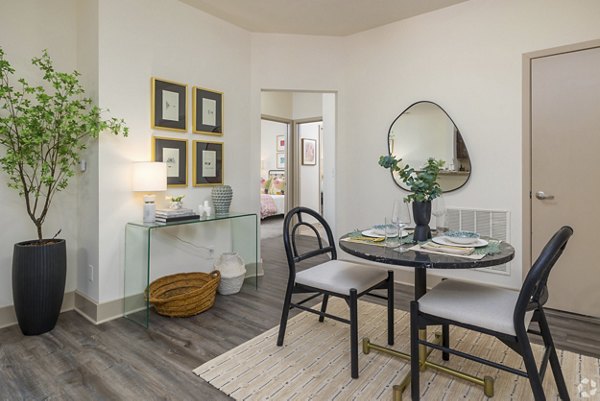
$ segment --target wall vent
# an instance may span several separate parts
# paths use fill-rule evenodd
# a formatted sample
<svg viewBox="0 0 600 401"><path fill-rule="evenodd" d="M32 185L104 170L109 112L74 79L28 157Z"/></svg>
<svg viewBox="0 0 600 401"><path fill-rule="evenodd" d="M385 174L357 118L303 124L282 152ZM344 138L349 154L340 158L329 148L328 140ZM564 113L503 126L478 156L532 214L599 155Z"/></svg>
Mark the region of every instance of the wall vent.
<svg viewBox="0 0 600 401"><path fill-rule="evenodd" d="M483 236L488 236L505 241L510 242L510 230L509 228L510 216L508 211L470 209L448 208L447 213L447 225L450 230L462 230L475 231L479 233ZM510 263L483 268L476 270L487 272L506 275L510 275Z"/></svg>

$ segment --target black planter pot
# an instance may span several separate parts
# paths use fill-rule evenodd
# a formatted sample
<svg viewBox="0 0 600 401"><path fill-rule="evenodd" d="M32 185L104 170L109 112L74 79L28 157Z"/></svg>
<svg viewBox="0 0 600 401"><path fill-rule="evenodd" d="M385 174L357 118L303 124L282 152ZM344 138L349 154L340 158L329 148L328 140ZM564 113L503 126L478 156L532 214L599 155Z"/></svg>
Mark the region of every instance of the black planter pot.
<svg viewBox="0 0 600 401"><path fill-rule="evenodd" d="M37 244L38 241L25 241L14 245L12 272L12 278L13 298L15 310L20 329L24 335L36 335L44 333L53 329L59 316L64 294L66 274L66 242L62 239L56 239L42 245Z"/></svg>
<svg viewBox="0 0 600 401"><path fill-rule="evenodd" d="M429 225L430 220L431 216L431 201L422 202L418 202L414 201L412 205L413 209L413 215L415 223L415 228L413 237L415 241L425 241L431 238L431 231Z"/></svg>

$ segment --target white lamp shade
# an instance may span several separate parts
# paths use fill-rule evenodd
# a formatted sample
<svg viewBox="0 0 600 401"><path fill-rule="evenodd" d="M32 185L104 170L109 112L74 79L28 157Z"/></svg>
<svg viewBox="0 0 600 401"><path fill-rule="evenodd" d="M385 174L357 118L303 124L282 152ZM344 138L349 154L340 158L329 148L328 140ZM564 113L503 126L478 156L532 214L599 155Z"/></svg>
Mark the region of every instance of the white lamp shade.
<svg viewBox="0 0 600 401"><path fill-rule="evenodd" d="M167 167L166 163L160 162L135 162L133 165L133 169L132 190L135 191L152 192L159 191L167 191Z"/></svg>

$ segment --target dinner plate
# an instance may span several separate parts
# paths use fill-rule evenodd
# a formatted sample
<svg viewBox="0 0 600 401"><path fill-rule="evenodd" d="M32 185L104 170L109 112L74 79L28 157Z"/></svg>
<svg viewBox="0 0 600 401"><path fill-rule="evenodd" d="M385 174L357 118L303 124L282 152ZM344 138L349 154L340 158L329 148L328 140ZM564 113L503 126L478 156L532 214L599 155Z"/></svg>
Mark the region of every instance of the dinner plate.
<svg viewBox="0 0 600 401"><path fill-rule="evenodd" d="M361 234L367 237L378 238L385 238L385 236L380 229L369 229L361 232ZM410 234L406 231L402 231L402 237L405 237Z"/></svg>
<svg viewBox="0 0 600 401"><path fill-rule="evenodd" d="M449 240L444 236L440 236L432 238L432 241L438 244L443 245L449 246L469 248L470 247L475 247L473 248L482 247L488 245L488 241L481 239L482 238L476 239L478 240L473 243L469 244L460 244L453 242Z"/></svg>

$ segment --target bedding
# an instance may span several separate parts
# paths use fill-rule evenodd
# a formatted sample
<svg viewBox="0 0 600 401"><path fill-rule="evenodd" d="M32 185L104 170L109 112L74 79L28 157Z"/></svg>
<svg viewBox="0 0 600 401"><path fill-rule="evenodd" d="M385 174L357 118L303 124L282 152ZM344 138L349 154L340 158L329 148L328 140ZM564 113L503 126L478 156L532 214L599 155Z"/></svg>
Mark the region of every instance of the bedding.
<svg viewBox="0 0 600 401"><path fill-rule="evenodd" d="M261 219L271 216L282 214L284 214L284 203L285 195L281 195L261 194Z"/></svg>

